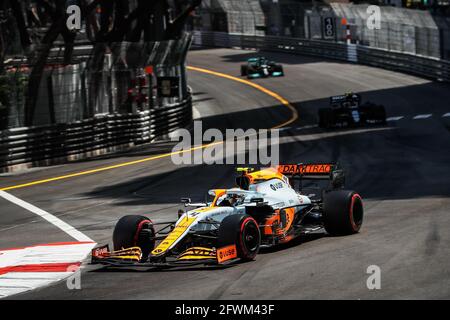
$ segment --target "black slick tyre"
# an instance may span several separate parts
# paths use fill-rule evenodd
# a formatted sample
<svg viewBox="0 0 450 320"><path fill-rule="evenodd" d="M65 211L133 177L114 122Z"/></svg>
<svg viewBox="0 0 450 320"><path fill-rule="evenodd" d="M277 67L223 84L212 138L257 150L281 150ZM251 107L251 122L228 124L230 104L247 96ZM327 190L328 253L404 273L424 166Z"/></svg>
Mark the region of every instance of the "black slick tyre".
<svg viewBox="0 0 450 320"><path fill-rule="evenodd" d="M325 193L323 199L323 221L325 230L331 235L347 235L356 233L360 230L363 220L364 211L363 208L363 202L361 196L353 191L343 190L334 190Z"/></svg>
<svg viewBox="0 0 450 320"><path fill-rule="evenodd" d="M245 261L253 260L257 254L259 250L261 240L261 236L258 223L249 215L241 214L227 216L222 222L218 231L218 248L219 248L231 245L236 245L238 258Z"/></svg>
<svg viewBox="0 0 450 320"><path fill-rule="evenodd" d="M113 233L113 244L114 250L119 250L134 247L140 247L142 251L142 257L141 261L145 261L155 246L155 241L153 238L155 234L155 231L151 220L146 217L137 215L127 215L118 220Z"/></svg>

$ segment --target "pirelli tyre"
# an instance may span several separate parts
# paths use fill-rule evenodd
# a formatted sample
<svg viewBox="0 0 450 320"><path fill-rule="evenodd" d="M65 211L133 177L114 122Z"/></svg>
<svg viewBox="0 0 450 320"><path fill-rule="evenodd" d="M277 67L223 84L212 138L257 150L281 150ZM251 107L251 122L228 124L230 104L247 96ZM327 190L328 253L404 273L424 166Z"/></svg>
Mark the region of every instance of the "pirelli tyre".
<svg viewBox="0 0 450 320"><path fill-rule="evenodd" d="M248 74L248 66L246 65L241 65L241 76L247 76Z"/></svg>
<svg viewBox="0 0 450 320"><path fill-rule="evenodd" d="M334 190L325 193L323 197L323 221L325 230L332 235L347 235L356 233L360 230L363 220L364 211L363 208L363 202L361 196L353 191L343 190Z"/></svg>
<svg viewBox="0 0 450 320"><path fill-rule="evenodd" d="M319 127L327 129L332 127L335 123L334 122L333 110L330 108L322 108L318 110L319 118Z"/></svg>
<svg viewBox="0 0 450 320"><path fill-rule="evenodd" d="M114 250L119 250L134 247L140 247L142 251L142 257L141 261L146 261L150 253L155 248L155 239L154 241L155 231L151 220L146 217L137 215L128 215L119 219L115 227L113 234L113 244Z"/></svg>
<svg viewBox="0 0 450 320"><path fill-rule="evenodd" d="M249 215L241 214L227 216L222 222L218 231L218 248L225 247L231 245L236 245L238 258L244 261L253 260L257 254L259 250L261 240L261 236L258 223Z"/></svg>

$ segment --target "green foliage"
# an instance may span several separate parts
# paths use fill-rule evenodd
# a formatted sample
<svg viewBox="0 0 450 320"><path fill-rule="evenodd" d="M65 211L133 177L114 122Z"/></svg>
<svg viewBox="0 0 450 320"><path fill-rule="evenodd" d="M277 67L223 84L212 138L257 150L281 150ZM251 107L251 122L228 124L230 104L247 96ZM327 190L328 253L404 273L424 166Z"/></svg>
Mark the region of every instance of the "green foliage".
<svg viewBox="0 0 450 320"><path fill-rule="evenodd" d="M2 130L6 128L8 124L8 116L10 105L10 96L9 98L10 87L8 79L8 77L1 75L0 76L0 130Z"/></svg>
<svg viewBox="0 0 450 320"><path fill-rule="evenodd" d="M0 76L0 110L9 108L11 104L10 101L10 96L9 96L11 89L9 80L7 76Z"/></svg>
<svg viewBox="0 0 450 320"><path fill-rule="evenodd" d="M28 80L28 76L26 74L18 73L13 76L9 74L0 75L0 131L8 127L8 117L10 113L10 109L15 105L22 105L24 100L24 96L25 88L27 84Z"/></svg>

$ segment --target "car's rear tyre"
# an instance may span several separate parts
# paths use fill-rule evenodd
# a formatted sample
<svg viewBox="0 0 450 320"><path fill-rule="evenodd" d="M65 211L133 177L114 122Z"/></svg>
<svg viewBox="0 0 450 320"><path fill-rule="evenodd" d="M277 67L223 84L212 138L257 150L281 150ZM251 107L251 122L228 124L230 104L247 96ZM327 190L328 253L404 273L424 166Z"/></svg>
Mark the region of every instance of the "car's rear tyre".
<svg viewBox="0 0 450 320"><path fill-rule="evenodd" d="M241 76L247 76L248 74L248 66L246 65L242 65L241 68Z"/></svg>
<svg viewBox="0 0 450 320"><path fill-rule="evenodd" d="M249 215L241 214L227 216L222 222L218 231L218 248L220 248L231 245L236 245L238 258L245 261L253 260L257 254L259 250L261 240L261 236L258 223Z"/></svg>
<svg viewBox="0 0 450 320"><path fill-rule="evenodd" d="M334 123L333 114L333 112L331 108L322 108L320 109L319 110L319 127L327 129L332 127Z"/></svg>
<svg viewBox="0 0 450 320"><path fill-rule="evenodd" d="M363 220L364 211L363 208L363 202L361 196L353 191L343 190L333 190L325 193L323 199L323 219L325 230L332 235L347 235L356 233L360 230Z"/></svg>
<svg viewBox="0 0 450 320"><path fill-rule="evenodd" d="M145 261L155 246L155 239L154 241L155 231L152 222L147 217L136 215L127 215L118 220L113 233L113 244L114 250L119 250L134 247L140 247L142 251L142 257L141 261Z"/></svg>

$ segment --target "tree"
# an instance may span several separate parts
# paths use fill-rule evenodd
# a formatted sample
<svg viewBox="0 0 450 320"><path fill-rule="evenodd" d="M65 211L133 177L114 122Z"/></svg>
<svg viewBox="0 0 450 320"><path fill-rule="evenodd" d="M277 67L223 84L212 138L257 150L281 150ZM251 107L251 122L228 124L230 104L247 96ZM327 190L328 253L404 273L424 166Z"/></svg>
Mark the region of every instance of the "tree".
<svg viewBox="0 0 450 320"><path fill-rule="evenodd" d="M24 50L27 51L31 44L30 36L29 36L25 22L24 15L24 11L22 6L22 2L18 0L9 0L10 4L18 29L20 37L21 44Z"/></svg>
<svg viewBox="0 0 450 320"><path fill-rule="evenodd" d="M64 5L62 1L55 1L55 6L53 7L47 2L42 0L38 1L43 4L48 15L51 17L52 21L51 25L42 39L40 44L36 52L35 58L30 61L32 66L29 78L25 104L25 126L32 126L40 85L49 54L54 42L62 32L68 32L65 22L66 21L66 17Z"/></svg>
<svg viewBox="0 0 450 320"><path fill-rule="evenodd" d="M167 0L76 0L80 6L86 27L86 33L88 38L94 45L92 56L88 64L89 72L93 74L90 90L91 100L98 94L98 81L103 65L105 55L113 45L125 41L138 42L142 40L147 41L165 40L178 38L182 33L183 26L192 11L200 4L201 0L171 1L177 8L180 13L175 19L171 20L169 11L170 6ZM69 2L73 4L74 0L32 0L39 7L42 20L47 22L45 33L38 37L31 37L29 31L36 27L27 24L25 17L25 7L30 4L29 0L7 0L12 11L19 31L20 42L31 70L26 93L25 112L25 126L32 126L35 112L39 88L45 68L48 63L48 56L56 40L61 37L64 42L64 51L63 64L71 64L77 34L67 29L66 23L67 18L66 7ZM0 54L4 44L0 36ZM165 19L158 19L154 17L165 17ZM90 105L96 102L90 101Z"/></svg>

